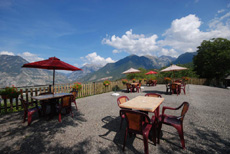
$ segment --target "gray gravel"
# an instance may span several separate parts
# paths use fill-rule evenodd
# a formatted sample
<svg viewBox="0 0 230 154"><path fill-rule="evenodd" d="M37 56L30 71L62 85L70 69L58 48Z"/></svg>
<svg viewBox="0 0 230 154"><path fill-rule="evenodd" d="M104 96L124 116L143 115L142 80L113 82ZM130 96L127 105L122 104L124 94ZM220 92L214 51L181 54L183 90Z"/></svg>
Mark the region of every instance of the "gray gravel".
<svg viewBox="0 0 230 154"><path fill-rule="evenodd" d="M119 109L116 102L117 97L111 96L112 92L83 98L77 100L78 108L77 112L73 103L72 107L74 114L74 118L63 114L61 123L58 122L58 116L53 117L52 119L47 121L46 118L38 118L38 114L34 114L31 126L27 127L27 123L22 123L22 112L5 115L0 115L0 153L88 153L123 153L122 148L125 129L125 122L120 132L119 129L120 124ZM187 90L187 94L173 95L165 95L165 85L158 85L155 87L144 87L140 93L126 93L122 91L118 92L120 95L125 95L132 99L139 95L144 95L149 92L153 92L160 93L165 99L161 107L166 106L177 107L184 101L190 102L190 108L184 120L184 132L186 144L186 150L182 150L178 134L174 128L169 126L163 125L163 136L159 145L155 146L149 140L149 153L230 153L230 90L198 85L188 85ZM128 138L126 144L125 153L144 153L144 148L142 136L138 135L136 137ZM181 114L177 112L176 114Z"/></svg>

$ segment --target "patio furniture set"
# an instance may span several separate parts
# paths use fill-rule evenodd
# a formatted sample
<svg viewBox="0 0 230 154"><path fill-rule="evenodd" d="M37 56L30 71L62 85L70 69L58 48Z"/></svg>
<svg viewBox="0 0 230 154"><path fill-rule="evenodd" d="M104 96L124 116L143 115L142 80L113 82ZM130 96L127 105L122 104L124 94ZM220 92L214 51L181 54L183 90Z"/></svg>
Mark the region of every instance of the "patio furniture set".
<svg viewBox="0 0 230 154"><path fill-rule="evenodd" d="M130 136L134 135L139 134L143 136L145 154L149 154L148 147L148 139L150 134L152 134L152 140L155 146L156 146L157 143L160 144L160 136L161 132L162 124L164 124L172 126L177 129L181 142L182 148L184 149L185 148L185 144L183 132L183 120L185 115L188 110L189 106L189 102L183 102L179 107L175 108L164 106L162 110L162 114L160 114L160 106L164 100L161 95L153 93L149 93L144 96L138 96L133 99L130 100L127 96L122 96L117 99L118 106L121 108L120 113L121 121L120 126L120 130L122 127L123 121L125 118L127 125L126 123L126 128L123 146L123 151L124 151L128 133ZM180 110L178 109L182 109L181 115L179 116L168 115L164 113L167 110ZM150 118L148 113L154 113L154 115ZM156 139L158 139L157 141L156 143Z"/></svg>
<svg viewBox="0 0 230 154"><path fill-rule="evenodd" d="M130 92L138 92L138 94L140 90L141 92L141 83L135 83L137 82L133 83L126 83L127 90L128 94Z"/></svg>
<svg viewBox="0 0 230 154"><path fill-rule="evenodd" d="M167 83L166 86L166 93L168 93L169 92L173 94L176 93L177 95L181 93L181 91L182 89L185 95L186 93L186 83L181 80L176 80L171 83Z"/></svg>
<svg viewBox="0 0 230 154"><path fill-rule="evenodd" d="M75 101L77 94L77 92L75 91L70 92L72 93L59 93L55 94L51 93L41 93L40 95L32 97L32 99L35 101L29 102L28 102L23 99L21 99L24 109L24 122L26 121L26 117L27 117L28 125L30 125L32 120L32 115L36 112L40 113L39 114L39 118L42 114L44 116L48 116L50 119L53 115L58 114L59 116L59 118L58 119L60 123L61 121L62 110L65 109L66 113L71 113L71 114L73 118L73 115L71 107L71 103L74 103L77 110L77 105ZM48 114L47 115L46 111L48 104L50 107L50 113ZM40 107L38 104L39 101Z"/></svg>

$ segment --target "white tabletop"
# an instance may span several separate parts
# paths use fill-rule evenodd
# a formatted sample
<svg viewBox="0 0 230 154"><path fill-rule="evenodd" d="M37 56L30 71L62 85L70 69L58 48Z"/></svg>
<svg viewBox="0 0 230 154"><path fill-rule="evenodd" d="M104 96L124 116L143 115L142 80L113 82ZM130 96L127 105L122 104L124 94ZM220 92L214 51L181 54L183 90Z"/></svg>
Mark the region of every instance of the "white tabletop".
<svg viewBox="0 0 230 154"><path fill-rule="evenodd" d="M149 112L153 112L157 109L156 108L160 106L160 105L164 100L164 98L150 97L142 96L138 96L126 102L119 105L122 108L127 108L132 109L145 111Z"/></svg>

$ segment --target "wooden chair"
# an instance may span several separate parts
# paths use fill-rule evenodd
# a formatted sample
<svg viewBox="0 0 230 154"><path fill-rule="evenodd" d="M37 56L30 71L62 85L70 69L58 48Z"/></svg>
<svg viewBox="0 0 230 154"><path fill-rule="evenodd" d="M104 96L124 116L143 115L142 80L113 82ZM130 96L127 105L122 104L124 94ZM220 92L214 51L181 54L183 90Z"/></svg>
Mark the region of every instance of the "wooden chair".
<svg viewBox="0 0 230 154"><path fill-rule="evenodd" d="M145 154L148 154L148 139L150 132L151 128L153 133L152 137L153 137L152 139L154 143L155 146L156 144L156 134L155 123L155 119L154 115L150 121L150 119L147 114L146 114L142 112L131 110L122 109L121 111L120 109L120 114L124 114L125 116L126 122L127 120L127 125L124 139L123 150L124 151L127 138L128 133L131 134L139 134L143 136L143 137L144 144Z"/></svg>
<svg viewBox="0 0 230 154"><path fill-rule="evenodd" d="M58 107L59 118L59 122L61 122L61 118L62 110L65 109L66 111L66 113L71 113L72 117L73 117L72 109L71 108L71 102L73 98L72 97L74 96L65 96L61 98L61 102Z"/></svg>
<svg viewBox="0 0 230 154"><path fill-rule="evenodd" d="M139 93L140 89L139 84L136 84L133 89L135 88L137 90L135 91Z"/></svg>
<svg viewBox="0 0 230 154"><path fill-rule="evenodd" d="M145 96L150 97L158 97L162 98L163 97L159 94L153 93L148 93L146 94L145 95Z"/></svg>
<svg viewBox="0 0 230 154"><path fill-rule="evenodd" d="M117 102L118 106L123 103L128 101L130 99L126 96L120 96L117 100ZM124 114L120 114L121 119L120 128L121 130L123 119L125 119L125 115Z"/></svg>
<svg viewBox="0 0 230 154"><path fill-rule="evenodd" d="M189 103L187 102L183 102L179 107L175 108L168 107L164 106L162 110L162 115L160 115L159 120L158 138L158 143L160 143L160 134L162 126L162 124L164 124L172 126L177 129L181 142L183 150L185 148L185 144L183 130L183 120L187 111L188 111L189 107ZM165 112L166 109L173 110L177 110L179 109L182 108L182 111L180 116L178 116L166 115Z"/></svg>
<svg viewBox="0 0 230 154"><path fill-rule="evenodd" d="M24 118L23 122L27 121L26 120L26 116L28 121L28 127L31 123L32 119L32 115L36 112L40 113L39 114L39 118L41 115L41 107L38 106L36 101L32 102L28 102L23 99L20 99L23 107L24 109ZM31 107L31 108L28 106L33 106L35 103L35 107Z"/></svg>
<svg viewBox="0 0 230 154"><path fill-rule="evenodd" d="M172 82L171 87L171 91L173 95L175 91L176 92L178 97L179 92L179 88L177 84L173 84Z"/></svg>
<svg viewBox="0 0 230 154"><path fill-rule="evenodd" d="M133 88L131 84L130 83L126 83L127 90L128 94L129 92L133 92Z"/></svg>
<svg viewBox="0 0 230 154"><path fill-rule="evenodd" d="M75 104L76 110L78 110L76 102L77 95L77 91L71 91L72 95L73 93L72 102Z"/></svg>
<svg viewBox="0 0 230 154"><path fill-rule="evenodd" d="M44 117L46 114L47 105L51 105L50 102L50 100L42 100L44 101L40 101L40 103L42 107L42 110ZM39 96L42 95L55 94L52 92L42 92L44 93L40 93Z"/></svg>

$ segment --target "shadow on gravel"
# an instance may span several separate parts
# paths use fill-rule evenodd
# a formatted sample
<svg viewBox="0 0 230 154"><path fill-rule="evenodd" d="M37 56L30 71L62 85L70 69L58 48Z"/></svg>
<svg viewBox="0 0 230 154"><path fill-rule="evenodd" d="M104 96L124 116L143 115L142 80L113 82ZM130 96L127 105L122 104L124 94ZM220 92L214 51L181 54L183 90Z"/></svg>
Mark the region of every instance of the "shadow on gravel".
<svg viewBox="0 0 230 154"><path fill-rule="evenodd" d="M8 114L1 117L0 124L4 123L5 125L9 125L3 131L1 128L0 132L1 140L0 138L1 144L0 153L33 153L48 152L53 150L60 153L63 149L69 151L62 145L55 145L55 147L52 147L52 142L55 138L55 134L64 134L67 127L77 127L80 123L88 121L84 117L84 115L78 111L73 110L74 116L72 119L71 115L62 115L62 122L59 123L58 119L58 115L51 118L51 120L46 120L46 117L39 118L37 113L33 115L31 126L27 126L27 122L22 123L23 112L18 113L14 114ZM85 149L82 149L85 143L82 143L82 145L75 145L80 148L77 150L83 153ZM1 141L8 141L11 140L10 146L6 143ZM87 140L83 142L88 142ZM73 149L68 149L71 150Z"/></svg>
<svg viewBox="0 0 230 154"><path fill-rule="evenodd" d="M167 93L163 91L153 90L149 91L151 90L144 90L141 92L146 93L156 93L160 94L171 95L169 92Z"/></svg>
<svg viewBox="0 0 230 154"><path fill-rule="evenodd" d="M102 121L105 124L101 127L108 130L105 134L99 135L102 138L106 140L108 140L114 142L117 146L113 145L115 144L109 146L105 149L99 149L100 152L105 154L110 153L112 152L110 151L115 151L121 153L123 153L122 149L123 147L124 138L126 125L126 121L125 120L123 121L121 131L120 128L120 122L121 118L119 117L111 116L107 116L103 118ZM135 138L134 136L130 137L128 135L126 143L125 150L127 152L135 153L139 153L141 152L137 151L133 145L133 142ZM112 140L106 137L112 132L114 132L116 133L114 138ZM141 138L135 137L137 138L141 141L139 142L143 142Z"/></svg>
<svg viewBox="0 0 230 154"><path fill-rule="evenodd" d="M230 148L229 150L230 145L230 141L229 137L226 139L223 138L214 131L209 129L209 128L202 126L198 126L194 123L190 122L190 126L192 126L194 131L195 132L188 133L190 132L184 132L186 149L184 150L182 149L181 144L178 133L174 131L173 133L162 130L164 135L161 139L161 144L162 142L166 142L169 144L164 144L163 146L159 146L159 150L164 153L194 153L205 154L210 153L210 154L214 153L229 154L230 152ZM167 133L167 137L163 137L166 135Z"/></svg>

